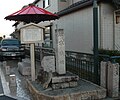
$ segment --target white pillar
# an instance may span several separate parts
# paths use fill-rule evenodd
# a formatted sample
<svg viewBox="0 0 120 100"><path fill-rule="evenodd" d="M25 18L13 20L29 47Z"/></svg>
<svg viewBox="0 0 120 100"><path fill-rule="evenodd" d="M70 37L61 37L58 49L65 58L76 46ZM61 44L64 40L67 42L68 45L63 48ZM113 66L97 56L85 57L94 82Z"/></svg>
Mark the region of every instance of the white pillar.
<svg viewBox="0 0 120 100"><path fill-rule="evenodd" d="M111 97L118 97L119 95L119 64L117 63L112 64L111 62L108 62L108 76L107 85L108 95Z"/></svg>
<svg viewBox="0 0 120 100"><path fill-rule="evenodd" d="M57 29L55 30L56 36L56 72L59 74L66 74L65 60L65 38L63 29Z"/></svg>
<svg viewBox="0 0 120 100"><path fill-rule="evenodd" d="M35 56L34 43L33 43L31 44L30 45L30 50L31 62L31 75L32 81L35 81Z"/></svg>

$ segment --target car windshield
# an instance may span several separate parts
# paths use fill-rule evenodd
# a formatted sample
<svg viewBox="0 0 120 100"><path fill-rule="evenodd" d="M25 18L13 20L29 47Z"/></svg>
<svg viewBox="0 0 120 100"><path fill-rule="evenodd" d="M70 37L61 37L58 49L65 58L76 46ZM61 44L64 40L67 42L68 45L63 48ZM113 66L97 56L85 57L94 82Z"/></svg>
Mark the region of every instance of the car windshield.
<svg viewBox="0 0 120 100"><path fill-rule="evenodd" d="M3 40L1 44L2 46L11 45L19 45L21 43L17 40Z"/></svg>

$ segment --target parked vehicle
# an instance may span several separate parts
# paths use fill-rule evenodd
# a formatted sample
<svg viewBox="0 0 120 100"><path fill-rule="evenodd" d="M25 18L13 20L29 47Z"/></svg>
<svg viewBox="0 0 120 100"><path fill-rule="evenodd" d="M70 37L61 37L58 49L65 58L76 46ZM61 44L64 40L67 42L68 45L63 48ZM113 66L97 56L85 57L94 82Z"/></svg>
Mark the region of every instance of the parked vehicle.
<svg viewBox="0 0 120 100"><path fill-rule="evenodd" d="M18 39L2 39L0 45L0 60L2 61L6 59L11 59L16 58L14 59L19 58L20 59L25 58L25 54L24 45L23 47Z"/></svg>

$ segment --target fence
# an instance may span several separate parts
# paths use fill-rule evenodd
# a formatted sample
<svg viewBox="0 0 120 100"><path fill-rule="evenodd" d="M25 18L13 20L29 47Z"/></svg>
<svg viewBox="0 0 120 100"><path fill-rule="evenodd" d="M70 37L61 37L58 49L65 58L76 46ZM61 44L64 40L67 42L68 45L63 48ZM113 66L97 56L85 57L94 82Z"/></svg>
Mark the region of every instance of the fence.
<svg viewBox="0 0 120 100"><path fill-rule="evenodd" d="M96 76L95 72L94 71L94 63L93 54L81 53L80 52L66 51L66 67L67 71L69 71L75 74L79 75L79 77L87 80L98 84L99 86L100 82L100 61L109 61L107 60L115 61L115 59L120 58L120 57L111 57L107 55L99 55L99 60L98 71L98 75ZM50 48L45 48L35 47L35 55L36 60L41 61L42 57L48 55L46 56L50 55L54 55L55 57L55 50ZM26 55L30 55L29 50L29 48L27 48L26 51ZM98 77L97 78L97 81L96 78L94 77Z"/></svg>
<svg viewBox="0 0 120 100"><path fill-rule="evenodd" d="M97 77L98 77L98 80L95 80L96 74L95 76L94 69L94 64L93 55L91 54L83 53L68 51L66 51L66 64L67 70L75 74L79 75L79 77L85 79L89 81L94 82L99 84L100 82L99 74ZM100 70L100 68L97 69Z"/></svg>

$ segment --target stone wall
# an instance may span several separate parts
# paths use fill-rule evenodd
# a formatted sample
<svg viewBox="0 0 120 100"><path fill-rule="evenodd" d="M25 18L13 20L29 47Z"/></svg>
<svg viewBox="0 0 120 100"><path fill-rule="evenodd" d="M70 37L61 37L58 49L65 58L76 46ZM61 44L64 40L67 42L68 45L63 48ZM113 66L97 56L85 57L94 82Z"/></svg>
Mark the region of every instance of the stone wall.
<svg viewBox="0 0 120 100"><path fill-rule="evenodd" d="M63 95L54 95L56 96L46 94L42 91L40 91L36 90L36 89L31 83L28 79L27 81L27 86L30 92L33 96L33 99L36 100L98 100L102 98L105 98L106 96L106 90L103 88L102 88L98 90L97 89L86 91L82 91L76 92L69 94L70 93ZM47 91L46 89L45 91Z"/></svg>

